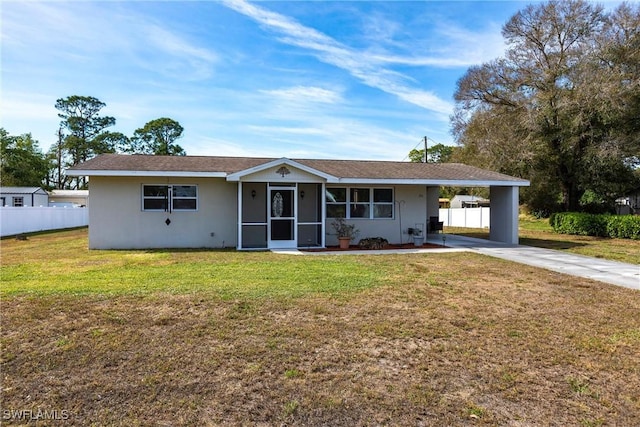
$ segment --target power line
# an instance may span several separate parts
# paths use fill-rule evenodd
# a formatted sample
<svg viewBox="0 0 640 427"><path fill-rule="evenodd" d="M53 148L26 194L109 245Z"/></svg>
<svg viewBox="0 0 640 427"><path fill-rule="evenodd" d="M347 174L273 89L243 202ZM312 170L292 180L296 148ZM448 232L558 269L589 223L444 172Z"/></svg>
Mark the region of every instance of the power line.
<svg viewBox="0 0 640 427"><path fill-rule="evenodd" d="M423 144L423 139L421 139L410 151L409 149L409 153L414 150L420 145ZM408 159L409 154L408 154L400 161L404 161Z"/></svg>
<svg viewBox="0 0 640 427"><path fill-rule="evenodd" d="M416 149L420 146L424 147L425 153L425 163L426 161L427 149L427 145L428 141L430 141L436 145L444 145L439 143L431 138L426 136L425 136L408 152L410 152ZM404 161L408 159L409 155L408 153L401 161Z"/></svg>

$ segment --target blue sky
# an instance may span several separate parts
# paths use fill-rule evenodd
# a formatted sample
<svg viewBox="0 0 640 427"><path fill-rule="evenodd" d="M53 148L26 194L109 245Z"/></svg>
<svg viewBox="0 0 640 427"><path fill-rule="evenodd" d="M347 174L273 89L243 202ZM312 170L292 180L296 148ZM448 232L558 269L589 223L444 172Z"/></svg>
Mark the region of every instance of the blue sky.
<svg viewBox="0 0 640 427"><path fill-rule="evenodd" d="M1 124L12 136L30 132L45 152L55 140L59 121L54 105L57 99L75 95L94 96L108 105L101 112L116 118L116 125L109 129L129 135L154 118L171 117L186 129L178 143L191 155L209 155L402 160L427 135L432 143L454 144L449 122L456 82L470 66L501 56L505 47L500 33L502 25L529 2L511 1L348 1L153 1L5 1L0 2L2 43Z"/></svg>

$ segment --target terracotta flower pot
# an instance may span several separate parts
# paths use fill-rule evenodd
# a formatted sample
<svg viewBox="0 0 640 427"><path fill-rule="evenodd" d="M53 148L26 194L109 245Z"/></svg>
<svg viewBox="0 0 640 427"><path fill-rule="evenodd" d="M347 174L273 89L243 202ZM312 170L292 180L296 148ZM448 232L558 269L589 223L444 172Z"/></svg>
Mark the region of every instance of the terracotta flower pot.
<svg viewBox="0 0 640 427"><path fill-rule="evenodd" d="M340 237L339 240L339 247L342 249L347 249L349 248L351 239L347 237Z"/></svg>

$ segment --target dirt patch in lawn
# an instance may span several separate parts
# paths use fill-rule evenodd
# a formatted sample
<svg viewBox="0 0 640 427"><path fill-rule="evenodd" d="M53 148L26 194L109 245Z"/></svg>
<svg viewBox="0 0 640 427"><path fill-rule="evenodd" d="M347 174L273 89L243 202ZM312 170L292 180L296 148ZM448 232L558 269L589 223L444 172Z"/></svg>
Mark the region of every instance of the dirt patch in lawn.
<svg viewBox="0 0 640 427"><path fill-rule="evenodd" d="M387 284L347 294L309 295L302 297L223 299L206 292L112 296L88 295L11 296L2 299L2 393L3 425L23 424L26 416L46 411L61 418L55 425L410 425L447 426L492 425L530 426L535 425L637 425L640 408L640 302L639 292L465 253L451 269L439 263L439 257L412 255L384 257L390 268ZM376 264L370 257L358 257L361 262Z"/></svg>

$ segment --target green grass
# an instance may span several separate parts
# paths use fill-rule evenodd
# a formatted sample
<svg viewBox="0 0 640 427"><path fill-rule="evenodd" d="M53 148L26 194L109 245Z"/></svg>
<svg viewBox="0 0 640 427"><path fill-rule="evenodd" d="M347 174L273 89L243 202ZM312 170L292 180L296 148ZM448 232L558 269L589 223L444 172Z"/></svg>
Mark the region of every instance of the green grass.
<svg viewBox="0 0 640 427"><path fill-rule="evenodd" d="M219 263L213 254L202 254L202 261L182 262L179 257L169 260L159 254L146 254L133 262L128 261L130 253L114 254L123 260L108 259L99 265L88 267L67 262L67 270L61 270L58 266L45 263L35 263L3 267L3 281L2 294L7 295L22 293L46 294L63 292L76 294L89 293L121 294L142 293L161 291L178 293L204 291L215 293L224 298L233 298L244 295L256 297L266 293L270 295L297 296L308 293L319 292L328 293L362 289L381 279L380 275L350 260L338 263L334 260L310 260L303 265L290 259L283 259L276 262L264 255L251 256L252 260L243 261L231 259Z"/></svg>
<svg viewBox="0 0 640 427"><path fill-rule="evenodd" d="M161 291L171 293L208 292L224 298L272 296L295 297L312 293L338 294L363 289L384 281L384 271L373 269L356 258L339 259L335 257L309 257L303 262L293 256L276 256L269 252L242 253L233 251L167 250L147 251L87 251L86 229L34 236L28 241L3 241L2 295L29 294L42 295L60 293L83 294L142 294ZM14 262L26 257L30 257L29 262Z"/></svg>

